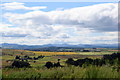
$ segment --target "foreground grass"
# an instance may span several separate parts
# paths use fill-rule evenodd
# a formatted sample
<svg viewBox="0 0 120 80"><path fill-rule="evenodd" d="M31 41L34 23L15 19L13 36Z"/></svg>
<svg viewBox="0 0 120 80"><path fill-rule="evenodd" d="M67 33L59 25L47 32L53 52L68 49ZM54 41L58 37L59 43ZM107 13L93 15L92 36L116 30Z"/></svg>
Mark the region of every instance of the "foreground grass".
<svg viewBox="0 0 120 80"><path fill-rule="evenodd" d="M16 68L4 68L2 72L3 72L2 77L5 78L72 78L70 79L79 78L120 78L120 72L118 72L114 69L112 67L104 66L101 67L91 66L85 68L81 67L69 66L70 67L55 68L47 69L43 67L43 68L19 68L20 69Z"/></svg>
<svg viewBox="0 0 120 80"><path fill-rule="evenodd" d="M2 77L2 69L0 69L0 80Z"/></svg>

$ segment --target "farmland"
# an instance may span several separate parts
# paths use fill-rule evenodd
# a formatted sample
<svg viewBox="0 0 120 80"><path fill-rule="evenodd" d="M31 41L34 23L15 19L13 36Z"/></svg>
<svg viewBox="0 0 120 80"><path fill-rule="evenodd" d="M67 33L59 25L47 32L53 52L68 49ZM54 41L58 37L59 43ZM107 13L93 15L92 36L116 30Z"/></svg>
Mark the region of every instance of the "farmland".
<svg viewBox="0 0 120 80"><path fill-rule="evenodd" d="M69 58L73 58L74 60L88 58L94 59L98 58L100 59L106 54L111 54L118 51L116 51L104 50L100 52L55 52L37 51L21 50L11 49L3 49L2 52L2 56L0 57L2 60L2 65L3 69L2 74L3 78L14 78L12 77L19 78L56 78L54 77L59 78L92 78L120 78L119 73L120 75L120 73L115 70L112 70L114 66L110 67L107 65L100 67L92 66L92 65L85 68L83 67L67 66L68 65L64 62ZM44 56L44 58L41 58L36 60L32 59L33 60L28 60L29 64L30 64L31 68L9 68L12 64L15 59L16 56L21 56L21 57L25 56L26 55L32 58L40 56ZM49 61L53 63L57 63L58 58L59 59L61 59L60 62L61 65L65 67L62 68L62 67L48 69L43 65L47 64L45 63ZM97 72L92 72L95 71ZM100 75L103 74L105 75ZM57 76L54 76L55 75Z"/></svg>
<svg viewBox="0 0 120 80"><path fill-rule="evenodd" d="M48 79L53 80L62 80L66 79L71 80L90 79L94 78L95 80L100 79L120 79L120 51L119 30L120 22L118 12L119 14L119 2L116 0L107 1L103 0L103 1L99 0L95 1L86 0L64 1L59 0L59 1L53 0L55 1L46 1L34 0L29 2L26 0L2 0L0 6L1 11L0 30L1 35L0 38L0 75L0 79L5 80L25 80L44 80Z"/></svg>

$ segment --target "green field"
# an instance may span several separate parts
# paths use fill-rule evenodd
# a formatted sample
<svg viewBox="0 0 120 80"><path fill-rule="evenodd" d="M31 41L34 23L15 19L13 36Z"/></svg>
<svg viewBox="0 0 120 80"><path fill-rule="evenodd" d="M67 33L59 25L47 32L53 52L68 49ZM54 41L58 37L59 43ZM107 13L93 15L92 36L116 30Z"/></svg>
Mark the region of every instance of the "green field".
<svg viewBox="0 0 120 80"><path fill-rule="evenodd" d="M111 51L93 52L44 52L32 51L16 50L8 49L4 49L2 53L4 54L1 57L0 55L0 59L2 59L2 77L5 78L120 78L120 72L116 71L117 70L113 68L116 66L111 66L107 65L99 67L97 66L93 66L91 65L87 67L80 67L70 66L66 65L65 61L69 58L73 58L74 60L88 58L93 58L91 59L99 58L99 59L103 57L103 55L107 54L111 54L115 52L116 51ZM23 56L27 55L33 58L34 57L36 57L40 55L44 55L45 57L41 59L35 60L28 60L32 68L8 68L13 62L14 59L15 61L15 56L17 55ZM51 61L52 63L56 63L58 59L61 59L60 62L61 65L65 67L61 67L48 69L45 67L44 66L46 62Z"/></svg>
<svg viewBox="0 0 120 80"><path fill-rule="evenodd" d="M91 58L100 58L103 56L101 55L107 54L111 54L114 52L110 51L112 52L108 51L98 52L46 52L32 51L17 50L8 49L4 49L3 52L4 54L6 54L1 57L2 59L3 66L2 64L3 67L11 65L12 62L7 63L6 61L9 60L14 60L16 55L24 56L25 55L29 55L31 57L35 57L40 55L44 55L47 56L42 59L36 60L36 63L32 62L35 60L30 60L29 63L30 63L32 67L44 66L44 65L47 61L56 62L57 62L57 59L60 58L61 59L60 63L61 61L61 64L65 64L64 61L65 61L69 58L75 58L73 59L84 58L88 57ZM35 55L32 54L36 53L35 54Z"/></svg>

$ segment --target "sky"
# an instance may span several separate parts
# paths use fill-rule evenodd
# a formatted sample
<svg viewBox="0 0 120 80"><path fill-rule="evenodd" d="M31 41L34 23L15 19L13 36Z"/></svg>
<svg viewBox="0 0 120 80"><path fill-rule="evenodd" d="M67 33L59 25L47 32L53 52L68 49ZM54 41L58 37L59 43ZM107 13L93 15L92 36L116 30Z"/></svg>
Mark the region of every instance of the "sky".
<svg viewBox="0 0 120 80"><path fill-rule="evenodd" d="M13 43L18 44L35 45L54 44L69 44L73 45L82 44L117 44L118 42L118 3L108 2L2 2L0 5L1 10L2 8L2 13L1 11L0 16L2 18L0 21L0 34L3 34L0 36L1 38L0 43Z"/></svg>

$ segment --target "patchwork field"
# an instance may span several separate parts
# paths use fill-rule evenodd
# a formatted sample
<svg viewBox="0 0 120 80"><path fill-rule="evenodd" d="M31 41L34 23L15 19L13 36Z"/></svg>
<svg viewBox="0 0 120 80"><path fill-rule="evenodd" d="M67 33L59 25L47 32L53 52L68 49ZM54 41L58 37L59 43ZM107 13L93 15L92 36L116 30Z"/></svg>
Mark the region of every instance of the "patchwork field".
<svg viewBox="0 0 120 80"><path fill-rule="evenodd" d="M115 77L116 78L120 78L119 73L114 70L112 73L112 67L105 66L99 67L89 66L88 68L78 67L68 67L65 62L68 58L73 58L74 60L88 58L94 59L98 58L100 59L106 54L111 54L118 51L110 51L106 50L99 52L43 52L37 51L19 50L7 49L3 49L2 52L2 56L0 56L0 58L2 61L2 68L3 66L2 72L2 76L5 78L14 78L12 77L21 78L35 78L33 77L40 78L55 78L53 77L59 78L63 77L64 78L70 78L74 77L79 78L85 78L94 77L98 76L98 78L111 77L111 78ZM30 56L28 57L34 58L42 55L45 58L41 58L36 60L32 59L33 60L28 60L28 61L32 68L7 68L12 65L13 61L14 61L16 56L19 56L24 57L25 55ZM45 66L46 62L51 61L49 62L56 63L58 62L58 59L60 59L60 64L67 67L60 68L62 67L49 69L45 68ZM100 75L100 74L104 74L105 75ZM95 73L92 71L96 71ZM100 70L102 71L99 71ZM68 73L65 73L66 72ZM94 76L95 75L97 76Z"/></svg>
<svg viewBox="0 0 120 80"><path fill-rule="evenodd" d="M2 60L3 65L2 65L3 67L11 65L12 62L15 58L15 56L23 56L27 55L33 58L34 57L40 56L41 55L46 56L42 59L35 60L35 62L34 64L34 60L29 60L29 62L33 67L42 66L48 61L55 62L57 62L57 59L61 59L61 64L64 64L64 61L69 58L79 59L80 58L100 58L104 55L107 54L111 54L117 51L108 51L106 50L105 52L105 50L101 52L48 52L34 51L23 50L9 49L3 49L2 52L2 56L0 56L0 57Z"/></svg>

